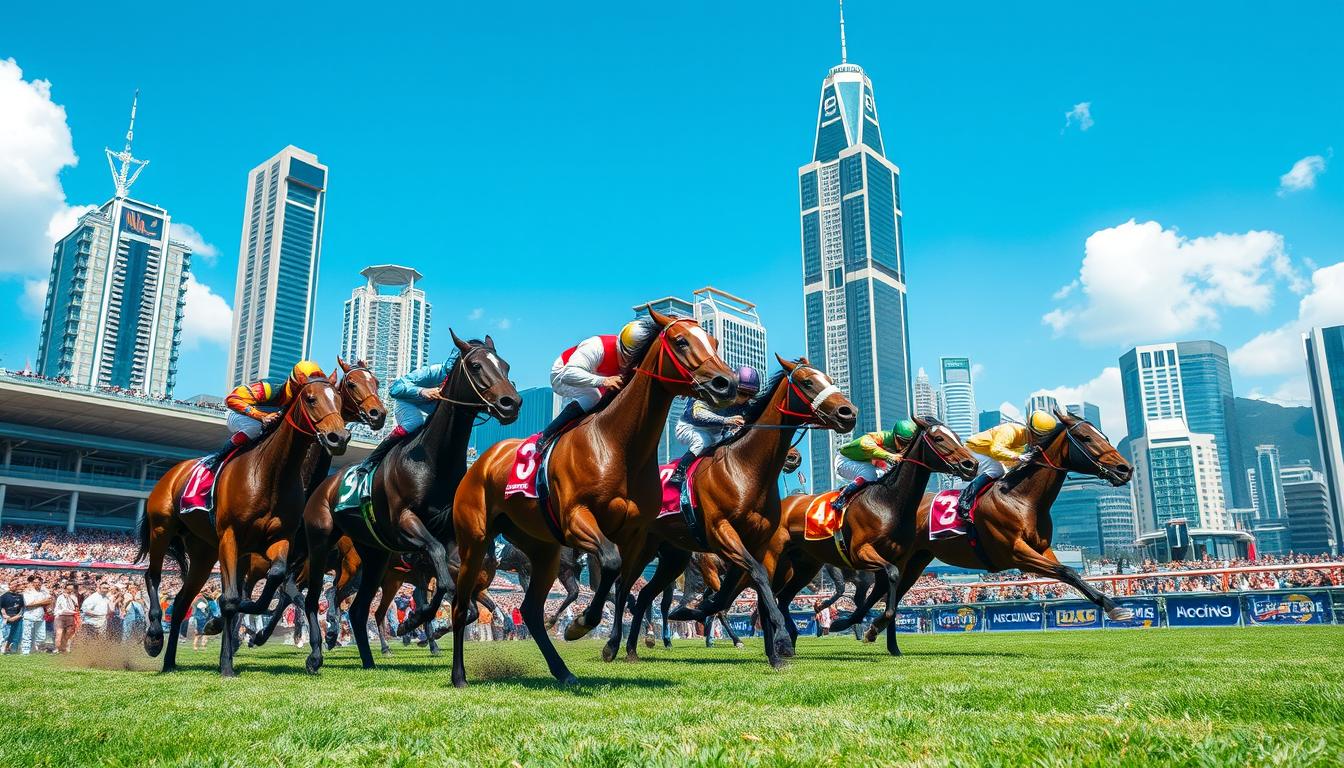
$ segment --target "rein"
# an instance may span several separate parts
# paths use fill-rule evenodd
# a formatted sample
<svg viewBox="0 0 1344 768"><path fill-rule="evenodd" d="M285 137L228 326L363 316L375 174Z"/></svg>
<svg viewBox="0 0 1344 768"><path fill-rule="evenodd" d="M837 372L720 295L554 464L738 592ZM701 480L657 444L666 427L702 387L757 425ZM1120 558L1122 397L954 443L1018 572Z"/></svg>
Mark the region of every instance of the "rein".
<svg viewBox="0 0 1344 768"><path fill-rule="evenodd" d="M448 396L442 396L440 401L454 405L476 409L484 407L482 413L478 416L479 420L473 422L473 427L486 423L493 417L498 418L494 405L490 402L472 377L465 370L462 365L466 360L468 355L461 355L439 388L441 392L445 386L449 386L460 372L466 379L469 385L478 399L477 403L458 400ZM481 347L477 347L473 352Z"/></svg>
<svg viewBox="0 0 1344 768"><path fill-rule="evenodd" d="M670 350L667 341L667 333L671 328L680 323L687 323L696 324L694 320L687 318L680 318L673 321L661 329L658 337L661 343L657 363L655 370L645 370L642 366L635 369L637 373L641 373L661 382L676 384L695 385L693 374ZM676 379L661 374L664 357L671 360L676 371L684 378Z"/></svg>
<svg viewBox="0 0 1344 768"><path fill-rule="evenodd" d="M1084 455L1091 465L1096 477L1109 480L1115 475L1109 468L1104 465L1078 442L1072 431L1080 422L1078 422L1065 428L1062 433L1068 440L1070 448L1075 448ZM1048 455L1047 450L1043 449L1035 454L1042 462L1037 465L1036 457L1032 459L1031 465L1044 466L1056 471L1065 472L1071 471L1062 465L1067 462L1054 463ZM1067 455L1072 456L1072 451Z"/></svg>
<svg viewBox="0 0 1344 768"><path fill-rule="evenodd" d="M299 391L290 407L285 410L284 420L294 429L301 434L311 437L317 437L317 424L303 406L300 396L305 389L317 381L306 383ZM296 409L301 413L307 423L307 428L302 427L293 420L293 413Z"/></svg>

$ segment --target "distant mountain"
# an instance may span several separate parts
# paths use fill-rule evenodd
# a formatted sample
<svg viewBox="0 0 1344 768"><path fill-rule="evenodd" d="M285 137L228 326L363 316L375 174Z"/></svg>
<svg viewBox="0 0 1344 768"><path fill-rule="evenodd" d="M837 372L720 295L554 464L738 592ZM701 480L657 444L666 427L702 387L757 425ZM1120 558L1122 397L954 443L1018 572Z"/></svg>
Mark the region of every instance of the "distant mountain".
<svg viewBox="0 0 1344 768"><path fill-rule="evenodd" d="M1311 407L1286 407L1265 401L1237 397L1235 402L1237 424L1242 444L1240 448L1244 467L1251 468L1255 467L1255 446L1262 444L1273 444L1278 446L1282 465L1288 467L1307 460L1317 470L1321 470L1321 462Z"/></svg>

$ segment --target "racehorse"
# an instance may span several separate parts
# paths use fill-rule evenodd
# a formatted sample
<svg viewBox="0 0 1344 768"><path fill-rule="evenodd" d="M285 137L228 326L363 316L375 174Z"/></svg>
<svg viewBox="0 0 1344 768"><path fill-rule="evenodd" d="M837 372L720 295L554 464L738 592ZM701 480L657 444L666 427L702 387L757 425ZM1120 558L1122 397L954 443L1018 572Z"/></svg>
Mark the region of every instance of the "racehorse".
<svg viewBox="0 0 1344 768"><path fill-rule="evenodd" d="M678 605L679 609L688 606L691 599L697 596L701 598L722 588L721 574L727 567L718 556L711 553L693 552L683 572L681 596ZM665 649L672 646L669 618L676 595L675 582L668 584L661 596L661 635ZM721 622L726 633L736 647L741 648L743 644L730 625L724 612L706 616L702 626L706 647L713 646L712 631L713 623L716 618ZM654 641L651 635L644 640L647 647L654 647ZM631 613L635 612L632 604Z"/></svg>
<svg viewBox="0 0 1344 768"><path fill-rule="evenodd" d="M1098 429L1088 422L1056 409L1057 429L1039 438L1033 437L1030 461L1012 470L980 497L974 516L974 538L965 535L930 541L929 524L933 495L925 495L901 543L903 552L896 564L900 581L887 595L888 608L869 630L870 637L893 619L896 605L935 557L950 565L995 571L1014 568L1064 582L1073 587L1118 622L1132 618L1132 613L1086 582L1076 571L1060 563L1051 548L1053 525L1049 512L1069 472L1097 477L1118 488L1129 481L1134 471ZM855 611L862 616L877 599L871 596L867 604ZM892 634L888 632L888 649L899 654Z"/></svg>
<svg viewBox="0 0 1344 768"><path fill-rule="evenodd" d="M392 552L422 551L433 565L437 586L428 604L422 605L398 628L398 634L407 634L433 618L452 579L445 544L453 539L451 508L453 494L466 471L466 454L473 421L482 411L508 425L517 419L522 399L508 377L509 365L497 355L493 339L465 342L449 331L459 353L439 389L439 404L420 430L392 449L372 474L372 516L359 525L343 525L340 530L353 541L364 571L360 586L348 612L364 669L375 666L365 628L372 599L381 582L384 569ZM305 507L303 516L310 560L306 611L310 625L315 627L326 558L337 523L334 516L343 477L335 474L321 483ZM322 666L322 644L320 634L310 631L310 653L305 666L313 674ZM475 578L466 585L470 596L476 595Z"/></svg>
<svg viewBox="0 0 1344 768"><path fill-rule="evenodd" d="M333 379L316 375L301 386L276 426L256 444L225 462L215 479L215 524L212 529L195 515L189 520L180 517L179 506L183 489L196 460L182 461L160 479L149 496L140 526L141 557L150 557L145 577L149 617L144 643L149 656L157 656L163 646L162 612L158 590L165 556L172 555L183 572L183 585L174 601L164 671L176 669L175 658L180 626L190 604L219 562L222 592L219 602L225 636L221 642L220 671L224 677L236 676L232 660L238 644L238 621L242 598L267 572L268 566L286 552L288 535L302 511L305 495L303 468L308 449L315 442L334 455L343 452L349 439Z"/></svg>
<svg viewBox="0 0 1344 768"><path fill-rule="evenodd" d="M391 653L384 630L386 618L402 585L409 582L412 586L414 603L417 607L427 605L429 601L429 584L435 579L432 566L420 552L402 556L400 563L392 562L385 569L382 581L379 603L374 612L374 623L378 630L382 654L387 655ZM500 562L491 552L487 557L478 585L481 590L476 599L494 614L498 609L486 590L495 577ZM449 547L449 569L455 580L460 567L460 560L457 546L453 542ZM436 639L443 633L435 631L426 631L431 656L441 655ZM447 597L451 598L455 589L455 582L449 582Z"/></svg>
<svg viewBox="0 0 1344 768"><path fill-rule="evenodd" d="M758 595L767 659L772 666L779 667L794 653L786 620L773 599L771 585L777 560L768 547L780 524L781 506L777 481L795 432L805 424L842 433L853 431L859 411L828 377L804 358L793 362L777 356L782 369L746 409L744 428L713 446L693 466L687 480L700 513L703 531L692 531L682 514L662 515L656 520L638 567L641 572L657 553L660 565L641 592L631 619L632 629L626 648L628 660L636 660L639 630L652 601L685 569L692 551L711 551L748 576Z"/></svg>
<svg viewBox="0 0 1344 768"><path fill-rule="evenodd" d="M561 552L557 579L567 594L550 617L546 619L545 626L548 631L554 627L567 607L577 600L580 594L579 579L587 556L570 547L563 547ZM531 578L531 562L523 552L506 541L498 559L497 569L517 573L521 587L526 590ZM593 581L597 575L597 568L589 568L590 588L594 587Z"/></svg>
<svg viewBox="0 0 1344 768"><path fill-rule="evenodd" d="M934 418L916 417L914 434L904 449L896 467L857 493L848 503L839 529L833 537L809 541L805 534L807 513L817 496L791 496L784 500L784 523L773 545L790 567L777 570L775 592L781 610L785 611L801 589L813 579L823 564L885 573L889 581L888 595L892 594L899 579L898 569L908 538L906 531L913 526L914 512L921 500L930 475L934 472L948 472L970 481L974 476L979 464L953 431ZM894 643L894 631L888 634L888 643Z"/></svg>
<svg viewBox="0 0 1344 768"><path fill-rule="evenodd" d="M583 615L568 626L566 639L579 639L598 625L614 581L621 578L612 632L618 646L626 600L638 572L636 565L649 527L660 506L661 493L656 450L674 396L705 397L717 406L731 402L736 394L736 374L717 356L717 342L692 319L670 317L647 307L655 330L631 355L616 393L607 393L591 414L555 439L545 470L550 502L548 510L535 499L505 496L505 487L514 476L515 455L522 441L506 439L486 451L470 469L458 490L453 507L453 519L463 563L453 608L454 650L453 683L460 688L466 684L463 650L466 625L475 620L476 608L470 592L486 552L498 531L528 556L534 569L520 609L528 629L547 661L550 672L565 684L577 682L557 653L543 623L543 605L558 571L561 548L568 545L596 557L601 571L598 586ZM602 655L608 662L615 656L615 647L609 641Z"/></svg>

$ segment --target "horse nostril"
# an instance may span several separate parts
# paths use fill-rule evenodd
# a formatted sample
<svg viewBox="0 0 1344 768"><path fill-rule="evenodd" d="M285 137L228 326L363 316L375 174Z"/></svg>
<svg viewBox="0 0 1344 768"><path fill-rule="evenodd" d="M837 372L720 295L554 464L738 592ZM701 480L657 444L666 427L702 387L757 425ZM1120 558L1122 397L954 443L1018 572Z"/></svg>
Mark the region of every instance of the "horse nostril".
<svg viewBox="0 0 1344 768"><path fill-rule="evenodd" d="M731 386L731 383L727 377L720 375L716 375L711 380L710 385L713 391L720 393L726 393Z"/></svg>
<svg viewBox="0 0 1344 768"><path fill-rule="evenodd" d="M836 412L839 417L847 420L855 417L854 409L847 405L845 405L838 408Z"/></svg>
<svg viewBox="0 0 1344 768"><path fill-rule="evenodd" d="M509 396L501 396L498 401L498 406L503 409L510 410L516 407L516 403L515 399Z"/></svg>

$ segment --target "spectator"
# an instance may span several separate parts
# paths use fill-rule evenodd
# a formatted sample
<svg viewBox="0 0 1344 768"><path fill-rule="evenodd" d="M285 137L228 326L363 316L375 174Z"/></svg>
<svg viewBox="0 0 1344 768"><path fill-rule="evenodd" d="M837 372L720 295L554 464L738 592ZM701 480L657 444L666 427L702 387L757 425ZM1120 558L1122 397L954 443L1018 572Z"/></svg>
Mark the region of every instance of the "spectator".
<svg viewBox="0 0 1344 768"><path fill-rule="evenodd" d="M208 645L209 636L204 633L206 625L217 610L217 605L208 592L204 591L198 595L193 603L191 614L194 629L192 644L193 650L204 650Z"/></svg>
<svg viewBox="0 0 1344 768"><path fill-rule="evenodd" d="M95 638L103 637L106 633L108 618L111 612L112 602L108 595L108 585L104 582L98 584L97 588L89 596L85 598L81 606L81 615L82 623L86 635Z"/></svg>
<svg viewBox="0 0 1344 768"><path fill-rule="evenodd" d="M4 654L15 653L21 644L23 627L24 601L23 593L19 591L10 591L8 583L1 583L0 588L0 623L0 642Z"/></svg>
<svg viewBox="0 0 1344 768"><path fill-rule="evenodd" d="M122 611L122 640L133 640L142 635L147 626L147 607L136 586L130 584L125 591L125 599Z"/></svg>
<svg viewBox="0 0 1344 768"><path fill-rule="evenodd" d="M59 653L69 653L76 627L80 604L73 582L65 582L61 588L54 604L54 625L55 651Z"/></svg>
<svg viewBox="0 0 1344 768"><path fill-rule="evenodd" d="M45 588L40 577L32 574L28 579L28 586L23 595L24 602L23 631L20 646L21 655L26 655L35 650L41 650L46 638L46 610L53 602L51 594Z"/></svg>

